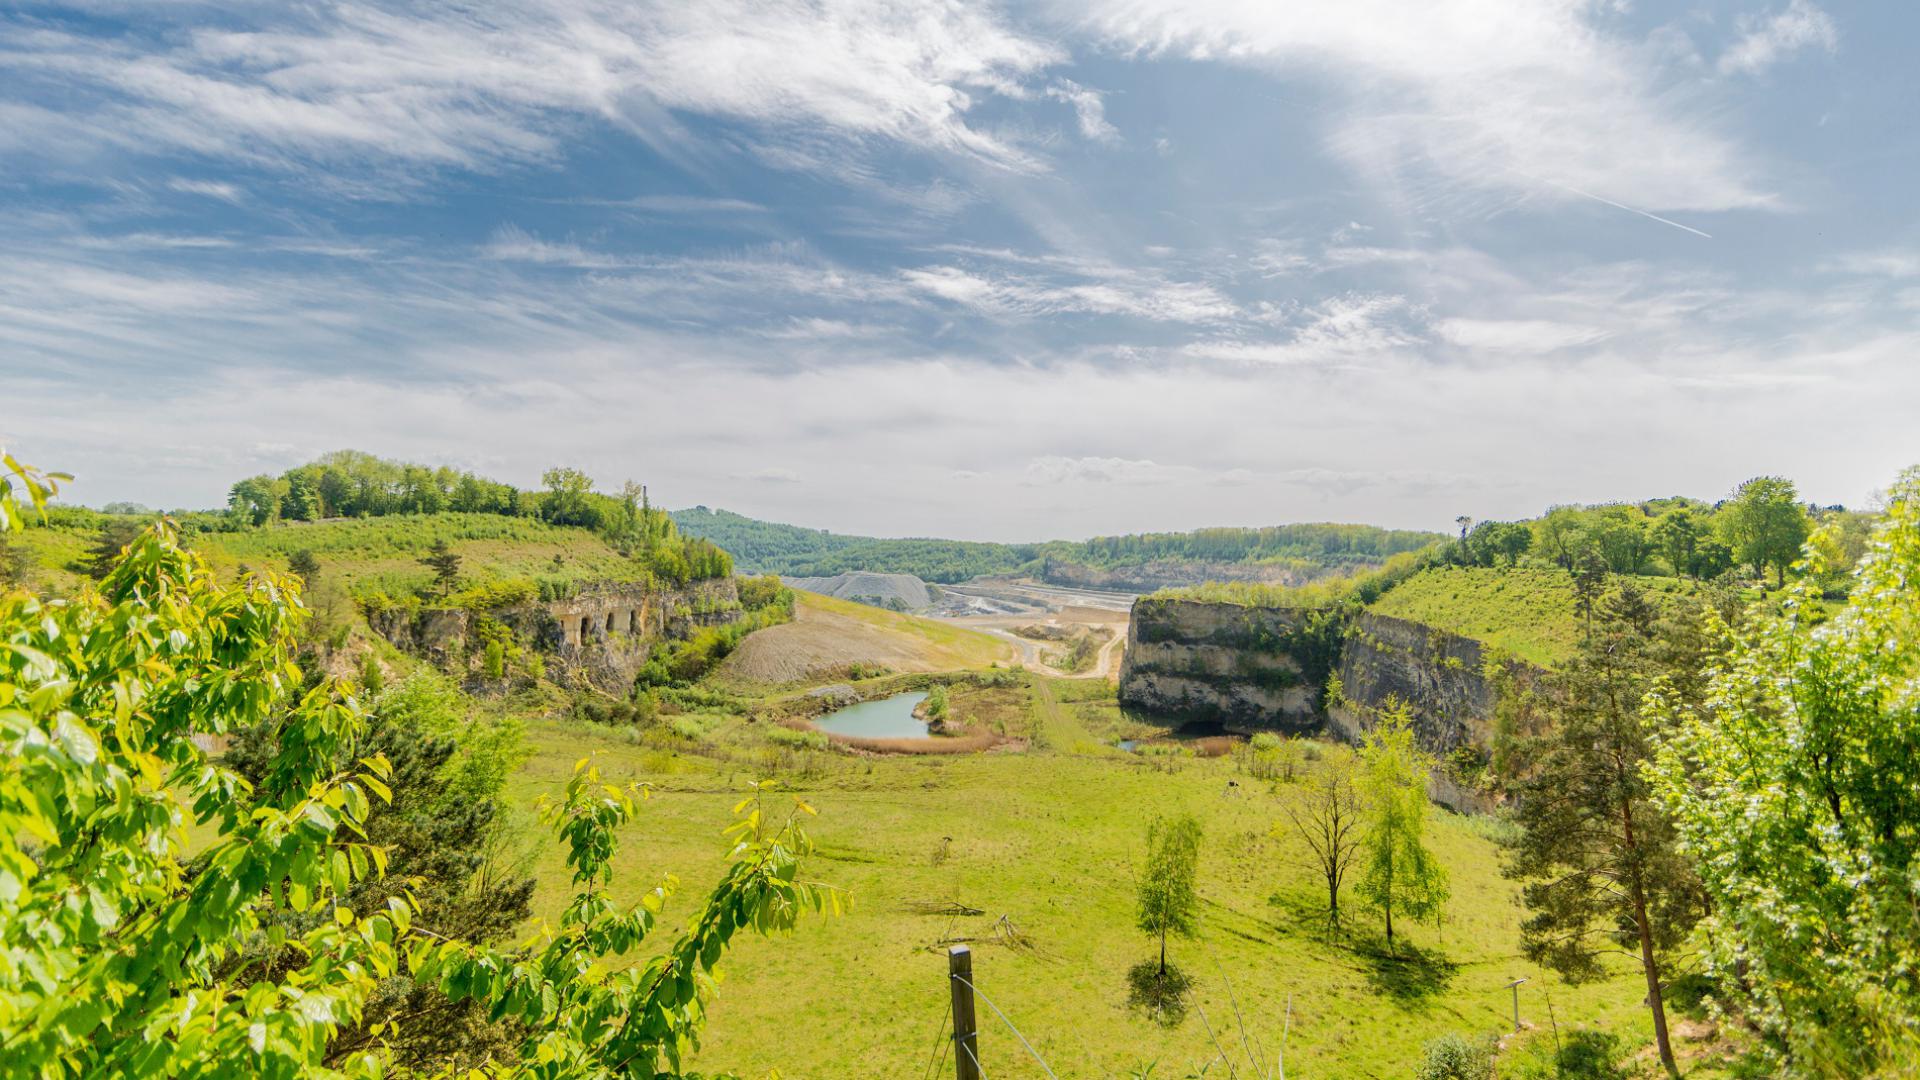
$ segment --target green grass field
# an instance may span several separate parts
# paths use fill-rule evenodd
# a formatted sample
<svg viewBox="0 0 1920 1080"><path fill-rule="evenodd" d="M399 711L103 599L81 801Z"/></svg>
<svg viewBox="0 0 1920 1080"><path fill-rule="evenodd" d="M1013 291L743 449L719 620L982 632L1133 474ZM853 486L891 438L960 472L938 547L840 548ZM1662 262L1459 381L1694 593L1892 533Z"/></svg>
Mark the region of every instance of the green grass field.
<svg viewBox="0 0 1920 1080"><path fill-rule="evenodd" d="M744 719L719 718L699 744L554 721L536 721L528 734L533 753L509 787L517 807L558 791L577 759L594 754L608 779L654 786L618 857L619 887L633 896L672 872L684 890L662 926L672 927L724 867L721 831L750 778L778 775L819 811L808 875L851 891L852 914L808 924L790 940L744 942L733 955L695 1068L806 1080L927 1076L948 1007L944 942L972 937L978 986L1011 1017L1060 1078L1122 1077L1155 1062L1154 1077L1186 1077L1228 1048L1248 1076L1242 1043L1264 1045L1269 1068L1292 1000L1286 1074L1295 1077L1409 1077L1426 1041L1446 1032L1490 1033L1510 1026L1509 980L1528 977L1521 1010L1544 1027L1548 992L1563 1027L1594 1023L1644 1042L1645 1015L1634 975L1573 989L1518 958L1515 886L1502 878L1488 822L1434 811L1430 839L1453 875L1453 897L1439 926L1401 927L1401 954L1386 954L1376 917L1348 896L1350 937L1333 938L1324 930L1322 891L1301 840L1285 831L1283 808L1301 789L1253 781L1229 758L1144 758L1111 747L1115 735L1147 733L1115 707L1107 683L1031 680L1029 709L1007 721L1035 740L1027 752L925 757L778 752ZM1179 1025L1164 1027L1128 1004L1127 969L1155 951L1133 924L1134 878L1145 828L1156 813L1193 811L1206 826L1200 866L1201 928L1195 941L1174 941L1170 955L1197 980L1192 1010ZM981 1005L983 1062L989 1077L1043 1077L993 1011ZM533 845L537 911L551 919L567 898L561 848L545 841ZM920 913L929 905L955 901L984 912L972 917ZM1010 925L1031 947L1005 943ZM1218 1063L1205 1076L1231 1075Z"/></svg>
<svg viewBox="0 0 1920 1080"><path fill-rule="evenodd" d="M372 588L399 595L431 581L433 573L418 561L435 541L444 540L463 560L463 575L473 580L537 576L573 580L634 578L643 569L590 530L548 524L534 519L450 512L311 523L294 523L232 533L201 532L189 540L223 574L247 565L284 571L293 552L310 550L320 562L323 578L350 588ZM104 515L86 515L84 521L56 518L53 525L34 524L16 539L30 551L38 583L58 591L72 589L80 580L77 566L94 540Z"/></svg>
<svg viewBox="0 0 1920 1080"><path fill-rule="evenodd" d="M1437 566L1422 572L1396 586L1368 609L1377 614L1420 622L1490 644L1533 664L1552 665L1570 657L1579 636L1574 610L1574 589L1571 574L1555 569L1498 569ZM1680 595L1691 588L1691 582L1676 578L1635 577L1631 583L1658 596Z"/></svg>

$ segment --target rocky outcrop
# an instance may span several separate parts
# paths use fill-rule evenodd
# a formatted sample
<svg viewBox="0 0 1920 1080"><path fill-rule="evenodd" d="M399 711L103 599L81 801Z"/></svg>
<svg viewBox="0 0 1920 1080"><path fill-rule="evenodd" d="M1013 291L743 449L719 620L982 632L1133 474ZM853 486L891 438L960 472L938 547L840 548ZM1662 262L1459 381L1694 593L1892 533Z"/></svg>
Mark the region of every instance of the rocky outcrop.
<svg viewBox="0 0 1920 1080"><path fill-rule="evenodd" d="M1135 602L1118 694L1123 705L1163 715L1217 720L1236 731L1268 729L1300 733L1323 731L1356 742L1388 707L1406 707L1420 745L1442 758L1462 748L1487 748L1497 693L1485 670L1487 656L1481 642L1415 622L1363 612L1346 617L1315 609L1253 607L1235 604L1145 597ZM1536 669L1508 660L1509 670L1520 679L1531 678ZM1325 684L1337 673L1340 693L1328 703Z"/></svg>
<svg viewBox="0 0 1920 1080"><path fill-rule="evenodd" d="M476 662L488 636L506 632L518 646L542 654L548 675L562 681L583 682L613 694L626 694L656 641L687 638L701 628L733 622L742 615L734 578L699 581L678 589L656 589L636 582L594 582L561 599L529 602L477 611L463 608L397 607L368 613L369 626L398 647L447 668L466 671Z"/></svg>
<svg viewBox="0 0 1920 1080"><path fill-rule="evenodd" d="M1330 727L1348 739L1357 739L1383 710L1398 703L1409 711L1418 742L1428 751L1441 756L1465 746L1487 747L1496 694L1484 671L1485 657L1481 642L1416 622L1362 612L1346 626L1338 671L1343 695L1329 709Z"/></svg>
<svg viewBox="0 0 1920 1080"><path fill-rule="evenodd" d="M1302 641L1310 632L1305 611L1143 597L1134 603L1119 687L1121 703L1144 711L1217 721L1233 730L1273 729L1301 733L1319 730L1323 721L1319 708L1322 677Z"/></svg>
<svg viewBox="0 0 1920 1080"><path fill-rule="evenodd" d="M792 588L895 610L921 611L933 605L934 598L923 580L913 575L861 571L844 573L830 577L784 577L783 582Z"/></svg>
<svg viewBox="0 0 1920 1080"><path fill-rule="evenodd" d="M1098 568L1062 559L1046 558L1037 570L1038 579L1050 585L1131 592L1151 592L1163 588L1189 586L1211 581L1241 581L1288 585L1303 584L1310 576L1293 568L1269 563L1224 563L1177 559L1157 559L1134 565L1109 568Z"/></svg>

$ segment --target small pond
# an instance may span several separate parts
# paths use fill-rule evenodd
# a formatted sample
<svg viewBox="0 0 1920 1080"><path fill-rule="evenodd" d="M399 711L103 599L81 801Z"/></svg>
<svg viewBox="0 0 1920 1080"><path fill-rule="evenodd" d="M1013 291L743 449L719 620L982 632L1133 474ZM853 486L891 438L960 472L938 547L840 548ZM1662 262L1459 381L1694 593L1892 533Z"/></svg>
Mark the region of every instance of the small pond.
<svg viewBox="0 0 1920 1080"><path fill-rule="evenodd" d="M898 694L887 698L859 703L819 717L813 723L817 729L830 733L863 738L929 738L927 725L913 715L913 711L927 696L926 692L915 692Z"/></svg>

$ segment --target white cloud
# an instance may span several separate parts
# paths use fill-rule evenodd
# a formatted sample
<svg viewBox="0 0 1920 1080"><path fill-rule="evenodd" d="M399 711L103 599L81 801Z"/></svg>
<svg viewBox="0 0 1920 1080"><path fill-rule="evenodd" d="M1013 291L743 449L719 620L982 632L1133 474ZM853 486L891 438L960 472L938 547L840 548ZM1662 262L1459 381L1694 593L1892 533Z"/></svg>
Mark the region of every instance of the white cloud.
<svg viewBox="0 0 1920 1080"><path fill-rule="evenodd" d="M591 251L572 241L556 242L543 240L516 225L508 224L497 228L482 252L490 259L583 268L612 269L632 265L631 260Z"/></svg>
<svg viewBox="0 0 1920 1080"><path fill-rule="evenodd" d="M1071 81L1062 79L1048 87L1046 92L1048 97L1068 103L1074 108L1082 135L1089 140L1100 142L1117 142L1119 138L1118 130L1106 120L1103 101L1100 94Z"/></svg>
<svg viewBox="0 0 1920 1080"><path fill-rule="evenodd" d="M1167 471L1153 461L1108 457L1076 457L1048 456L1031 460L1025 469L1023 485L1040 486L1087 483L1116 483L1143 484L1162 479Z"/></svg>
<svg viewBox="0 0 1920 1080"><path fill-rule="evenodd" d="M772 484L796 484L801 482L800 476L793 470L775 467L734 474L736 478L757 483Z"/></svg>
<svg viewBox="0 0 1920 1080"><path fill-rule="evenodd" d="M1873 277L1881 277L1898 279L1920 277L1920 252L1896 250L1875 251L1851 253L1833 258L1822 264L1822 269L1831 272Z"/></svg>
<svg viewBox="0 0 1920 1080"><path fill-rule="evenodd" d="M1441 338L1455 345L1472 350L1542 355L1565 349L1591 344L1607 336L1607 332L1598 327L1539 319L1498 319L1448 318L1434 323L1434 329Z"/></svg>
<svg viewBox="0 0 1920 1080"><path fill-rule="evenodd" d="M765 212L767 208L758 203L742 199L677 195L647 195L607 203L604 205L621 206L655 213L672 214L688 214L705 213L728 214L739 213L752 214Z"/></svg>
<svg viewBox="0 0 1920 1080"><path fill-rule="evenodd" d="M228 182L180 178L176 177L169 181L168 186L172 191L197 195L237 204L242 200L243 194L237 186Z"/></svg>
<svg viewBox="0 0 1920 1080"><path fill-rule="evenodd" d="M1229 319L1239 313L1237 307L1216 289L1203 283L1165 280L1116 269L1083 271L1102 275L1090 280L1067 280L1010 274L984 274L953 266L933 266L902 271L901 278L909 287L927 295L998 318L1035 318L1069 313L1115 315L1158 321L1195 323Z"/></svg>
<svg viewBox="0 0 1920 1080"><path fill-rule="evenodd" d="M1564 201L1589 193L1627 205L1675 210L1722 210L1773 204L1734 145L1704 123L1637 45L1603 29L1592 5L1555 0L1520 0L1493 6L1478 0L1440 0L1417 5L1394 0L1297 0L1283 4L1226 0L1102 0L1086 18L1094 33L1129 54L1234 63L1330 86L1324 118L1329 146L1360 172L1395 186L1433 176L1454 189Z"/></svg>
<svg viewBox="0 0 1920 1080"><path fill-rule="evenodd" d="M1722 74L1735 73L1755 75L1794 54L1804 50L1816 50L1831 54L1838 49L1839 36L1837 28L1826 12L1807 0L1791 0L1785 9L1764 19L1744 14L1737 23L1742 35L1719 56L1717 67Z"/></svg>
<svg viewBox="0 0 1920 1080"><path fill-rule="evenodd" d="M675 111L726 117L771 130L885 138L1021 169L1037 165L1027 150L968 119L981 99L1031 96L1027 82L1064 58L1058 47L1016 33L987 9L937 0L776 2L619 3L608 0L540 0L524 5L476 5L447 1L247 10L254 26L99 39L43 29L22 32L0 56L0 71L69 87L69 137L89 132L119 145L183 150L260 162L358 163L371 156L400 164L478 168L554 155L569 128L588 120L606 121L664 146L684 138ZM1075 100L1082 127L1100 131L1096 98Z"/></svg>
<svg viewBox="0 0 1920 1080"><path fill-rule="evenodd" d="M1201 341L1187 345L1182 352L1190 358L1272 366L1312 365L1317 366L1379 362L1420 341L1418 333L1406 324L1410 308L1404 296L1350 293L1328 298L1292 318L1293 334L1285 340L1248 338Z"/></svg>

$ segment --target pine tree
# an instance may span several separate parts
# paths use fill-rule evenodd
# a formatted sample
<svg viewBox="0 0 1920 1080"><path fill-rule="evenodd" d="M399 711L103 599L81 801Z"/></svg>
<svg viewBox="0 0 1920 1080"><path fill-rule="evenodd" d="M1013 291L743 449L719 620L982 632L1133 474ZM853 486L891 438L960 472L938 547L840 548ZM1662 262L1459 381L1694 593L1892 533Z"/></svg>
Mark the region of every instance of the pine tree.
<svg viewBox="0 0 1920 1080"><path fill-rule="evenodd" d="M460 556L453 552L445 540L440 538L431 546L429 555L422 557L419 561L435 571L435 582L443 596L450 594L459 577L461 562Z"/></svg>
<svg viewBox="0 0 1920 1080"><path fill-rule="evenodd" d="M1507 875L1523 881L1522 899L1531 914L1522 927L1523 954L1576 982L1605 976L1602 956L1617 949L1633 953L1642 967L1659 1055L1668 1071L1677 1075L1663 1005L1661 954L1677 945L1700 914L1700 885L1676 849L1672 823L1655 802L1643 766L1652 758L1651 730L1642 712L1643 696L1658 675L1669 674L1669 690L1685 694L1707 668L1712 639L1696 630L1701 618L1691 610L1666 623L1644 593L1628 583L1593 605L1592 627L1573 660L1534 688L1544 718L1533 733L1512 735L1519 752L1502 757L1525 762L1525 774L1513 779L1519 835L1511 847Z"/></svg>
<svg viewBox="0 0 1920 1080"><path fill-rule="evenodd" d="M310 550L302 549L293 553L289 560L289 571L301 579L310 595L318 583L321 572L320 563Z"/></svg>
<svg viewBox="0 0 1920 1080"><path fill-rule="evenodd" d="M104 524L86 553L84 567L88 576L96 581L104 580L118 561L122 552L142 531L139 521L127 519L113 519Z"/></svg>

